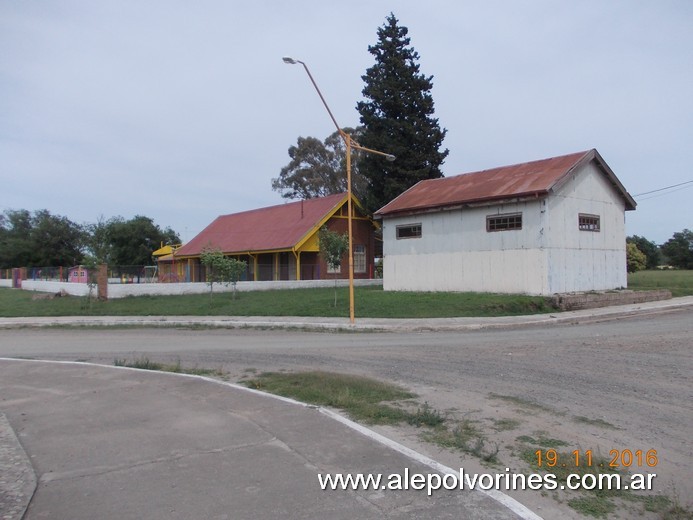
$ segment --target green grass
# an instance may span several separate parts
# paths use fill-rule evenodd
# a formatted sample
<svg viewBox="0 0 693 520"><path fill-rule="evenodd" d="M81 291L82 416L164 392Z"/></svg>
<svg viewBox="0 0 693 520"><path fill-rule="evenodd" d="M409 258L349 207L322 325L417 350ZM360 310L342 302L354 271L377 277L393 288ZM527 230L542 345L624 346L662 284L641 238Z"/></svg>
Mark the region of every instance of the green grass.
<svg viewBox="0 0 693 520"><path fill-rule="evenodd" d="M231 316L302 316L345 317L349 316L347 288L338 288L338 306L334 307L334 288L324 288L260 291L238 293L234 301L229 293L217 293L211 300L209 294L174 296L144 296L113 299L106 302L92 301L79 297L68 297L32 300L33 292L4 288L0 288L0 317L40 316L100 315L123 316L174 315L191 316L208 315ZM391 318L480 317L530 314L555 311L545 298L520 295L507 295L484 293L434 293L386 292L380 287L356 288L355 297L356 317Z"/></svg>
<svg viewBox="0 0 693 520"><path fill-rule="evenodd" d="M113 365L146 370L161 371L206 376L211 376L225 378L227 374L220 369L213 369L197 367L182 367L179 359L175 364L166 364L150 360L147 356L143 356L130 361L125 358L116 358Z"/></svg>
<svg viewBox="0 0 693 520"><path fill-rule="evenodd" d="M568 443L559 439L550 438L545 436L545 432L538 432L536 438L528 435L524 435L517 437L517 440L523 442L536 445L542 447L548 448L552 448L568 446Z"/></svg>
<svg viewBox="0 0 693 520"><path fill-rule="evenodd" d="M240 382L251 388L295 399L302 402L322 406L327 406L346 411L354 420L361 420L370 424L395 424L416 419L417 415L422 420L429 420L431 415L435 415L426 405L413 414L402 409L385 403L415 397L412 393L398 386L364 377L319 371L296 373L263 373L251 379Z"/></svg>
<svg viewBox="0 0 693 520"><path fill-rule="evenodd" d="M499 446L494 443L488 443L486 438L482 431L478 428L474 422L468 419L456 422L450 425L441 425L421 435L425 441L433 443L445 448L458 450L476 457L485 463L491 464L498 463L498 458Z"/></svg>
<svg viewBox="0 0 693 520"><path fill-rule="evenodd" d="M634 273L628 274L628 288L635 290L645 290L668 289L672 292L672 297L680 297L693 295L693 270L647 270Z"/></svg>

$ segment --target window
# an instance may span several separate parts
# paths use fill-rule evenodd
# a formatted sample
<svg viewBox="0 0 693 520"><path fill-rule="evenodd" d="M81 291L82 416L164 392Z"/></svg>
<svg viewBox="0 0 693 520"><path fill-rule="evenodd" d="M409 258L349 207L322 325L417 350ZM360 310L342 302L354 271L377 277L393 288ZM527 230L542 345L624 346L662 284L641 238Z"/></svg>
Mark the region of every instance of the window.
<svg viewBox="0 0 693 520"><path fill-rule="evenodd" d="M598 215L580 214L579 213L578 218L579 230L598 232L600 231L600 218Z"/></svg>
<svg viewBox="0 0 693 520"><path fill-rule="evenodd" d="M422 235L422 228L420 223L416 224L397 226L396 229L396 238L399 239L420 238Z"/></svg>
<svg viewBox="0 0 693 520"><path fill-rule="evenodd" d="M354 273L366 273L366 249L365 245L354 245L353 255L354 267Z"/></svg>
<svg viewBox="0 0 693 520"><path fill-rule="evenodd" d="M522 213L516 213L514 214L507 214L487 216L486 223L487 232L510 230L518 230L522 229Z"/></svg>

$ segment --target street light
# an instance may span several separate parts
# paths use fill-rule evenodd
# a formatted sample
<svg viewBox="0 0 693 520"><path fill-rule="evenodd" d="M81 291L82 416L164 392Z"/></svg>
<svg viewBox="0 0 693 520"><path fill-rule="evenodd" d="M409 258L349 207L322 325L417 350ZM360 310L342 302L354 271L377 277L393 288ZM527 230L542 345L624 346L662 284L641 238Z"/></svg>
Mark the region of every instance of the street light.
<svg viewBox="0 0 693 520"><path fill-rule="evenodd" d="M286 56L282 58L284 63L289 64L301 64L305 70L337 130L344 142L346 147L347 192L348 194L348 256L349 290L350 318L351 325L355 323L354 308L354 287L353 264L353 242L352 221L353 217L352 198L351 165L351 148L382 156L389 161L393 161L397 158L393 155L365 147L354 141L350 134L344 132L338 124L307 66L303 61Z"/></svg>

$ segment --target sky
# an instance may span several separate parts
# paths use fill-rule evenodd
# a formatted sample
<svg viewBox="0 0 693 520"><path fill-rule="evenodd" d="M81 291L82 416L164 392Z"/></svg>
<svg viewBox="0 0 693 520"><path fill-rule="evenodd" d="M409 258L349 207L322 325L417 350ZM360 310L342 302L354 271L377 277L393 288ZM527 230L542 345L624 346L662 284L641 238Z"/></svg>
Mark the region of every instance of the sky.
<svg viewBox="0 0 693 520"><path fill-rule="evenodd" d="M693 183L643 196L639 194L693 180L693 2L686 0L428 0L326 2L315 0L277 1L189 0L0 0L0 212L10 209L46 210L79 223L96 222L99 218L149 216L162 228L171 226L187 242L218 216L286 202L270 185L290 159L287 152L300 136L328 137L335 129L302 67L281 62L288 55L306 62L341 127L359 125L356 103L362 99L363 74L375 62L367 47L377 43L377 32L391 12L407 28L423 74L433 77L435 116L448 132L443 146L451 151L442 168L446 176L546 158L596 148L638 203L637 210L626 214L626 231L662 243L683 228L693 229Z"/></svg>

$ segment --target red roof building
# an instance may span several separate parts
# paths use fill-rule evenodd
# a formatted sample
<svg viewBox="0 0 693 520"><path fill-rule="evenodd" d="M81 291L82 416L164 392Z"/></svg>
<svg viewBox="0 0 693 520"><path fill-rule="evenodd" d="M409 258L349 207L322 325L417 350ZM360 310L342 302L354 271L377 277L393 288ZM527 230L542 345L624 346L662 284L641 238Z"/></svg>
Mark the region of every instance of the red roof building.
<svg viewBox="0 0 693 520"><path fill-rule="evenodd" d="M570 292L616 289L627 286L625 240L625 211L634 210L636 203L598 152L593 150L438 179L421 181L376 212L374 217L382 220L383 244L383 282L385 290L490 292L547 295Z"/></svg>
<svg viewBox="0 0 693 520"><path fill-rule="evenodd" d="M220 250L226 255L247 261L248 267L245 280L290 280L323 279L337 277L344 278L348 277L348 264L343 262L340 273L328 272L327 266L319 254L318 231L324 226L333 231L348 232L347 194L336 194L330 196L299 201L237 213L219 216L192 240L174 252L177 277L189 281L199 281L204 275L199 268L201 252L207 248ZM357 200L353 197L353 215L354 278L369 278L373 276L374 256L374 233L376 225L365 213ZM160 265L161 272L165 266Z"/></svg>

